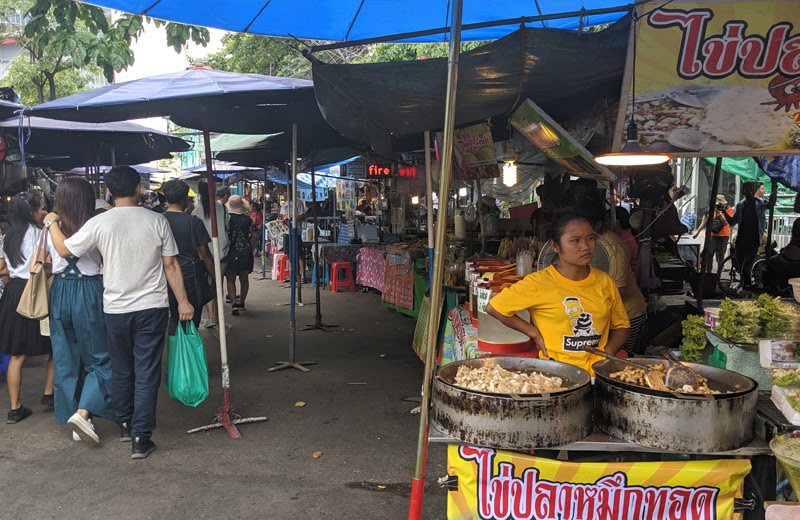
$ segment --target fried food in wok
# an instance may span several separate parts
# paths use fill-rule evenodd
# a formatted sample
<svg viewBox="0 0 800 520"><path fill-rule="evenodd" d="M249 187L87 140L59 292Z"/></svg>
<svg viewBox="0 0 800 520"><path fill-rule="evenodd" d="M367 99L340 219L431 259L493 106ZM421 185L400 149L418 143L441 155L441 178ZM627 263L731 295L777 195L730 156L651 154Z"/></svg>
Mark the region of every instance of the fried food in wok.
<svg viewBox="0 0 800 520"><path fill-rule="evenodd" d="M488 364L482 367L459 366L453 384L462 388L483 392L509 394L531 394L546 393L564 390L565 388L563 379L555 376L547 376L538 372L525 372L508 370L496 365Z"/></svg>
<svg viewBox="0 0 800 520"><path fill-rule="evenodd" d="M630 366L626 366L623 370L609 374L610 378L626 383L644 387L648 387L645 377L647 371L643 368L635 368ZM685 385L681 388L676 390L677 392L691 394L720 394L721 392L709 388L708 383L708 379L698 374L698 379L699 385L696 387L692 385ZM663 364L650 364L651 369L657 372L659 377L663 380L666 374L667 366Z"/></svg>

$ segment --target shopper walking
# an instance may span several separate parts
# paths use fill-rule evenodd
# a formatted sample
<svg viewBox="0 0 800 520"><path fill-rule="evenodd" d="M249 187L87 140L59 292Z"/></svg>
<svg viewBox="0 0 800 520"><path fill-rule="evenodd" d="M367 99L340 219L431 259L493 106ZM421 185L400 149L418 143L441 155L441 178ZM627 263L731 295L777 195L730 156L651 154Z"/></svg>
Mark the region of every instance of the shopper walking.
<svg viewBox="0 0 800 520"><path fill-rule="evenodd" d="M20 398L23 362L27 356L51 355L50 338L41 334L39 321L26 318L17 313L17 307L26 284L30 276L29 265L35 253L41 234L41 227L46 213L44 200L38 195L30 192L22 192L13 197L8 207L9 229L5 235L0 250L0 276L5 275L11 277L0 299L0 353L10 355L6 378L11 409L7 416L7 423L12 424L19 422L32 414L32 410L22 405ZM41 403L48 407L53 406L53 362L51 356L46 365L46 381Z"/></svg>
<svg viewBox="0 0 800 520"><path fill-rule="evenodd" d="M62 257L83 256L94 248L100 252L104 261L104 289L103 302L108 341L112 364L112 404L115 416L120 425L121 440L132 440L131 459L144 459L156 448L151 438L156 425L156 404L161 375L161 363L168 318L167 284L177 296L179 320L191 320L194 311L186 296L180 267L176 258L178 251L167 221L162 215L138 206L140 194L139 173L128 166L116 166L104 176L108 188L115 200L115 208L91 219L70 238L66 239L56 223L60 217L53 212L47 217L54 246Z"/></svg>
<svg viewBox="0 0 800 520"><path fill-rule="evenodd" d="M756 256L766 229L766 222L765 213L766 205L762 200L765 190L762 182L749 181L742 184L743 199L737 203L730 225L739 225L735 244L733 248L733 253L742 275L743 289L749 289L752 284L750 269Z"/></svg>
<svg viewBox="0 0 800 520"><path fill-rule="evenodd" d="M55 276L51 290L50 309L50 325L54 364L55 416L57 425L67 423L79 440L91 445L98 445L100 440L92 422L92 417L97 416L114 421L111 403L111 359L107 342L103 305L102 257L97 249L91 249L80 257L62 258L53 246L51 239L49 247ZM95 213L95 200L93 188L87 181L79 177L68 177L59 182L55 195L55 212L59 215L61 231L65 237L72 237ZM50 220L48 230L52 228L54 221Z"/></svg>
<svg viewBox="0 0 800 520"><path fill-rule="evenodd" d="M211 240L201 220L185 212L185 208L189 205L189 186L182 180L172 180L163 184L162 188L167 202L167 208L163 215L168 221L179 252L178 256L188 300L194 308L194 322L196 327L200 324L203 305L214 299L215 291L213 280L214 268L209 246ZM170 335L175 332L178 322L178 303L173 291L169 289L169 298L170 318L168 330Z"/></svg>
<svg viewBox="0 0 800 520"><path fill-rule="evenodd" d="M231 244L226 276L228 291L233 303L232 313L237 316L241 310L245 310L245 302L249 289L249 275L253 270L254 260L252 246L252 235L254 231L254 223L249 216L250 208L244 199L237 195L232 195L226 205L230 213L230 238ZM237 277L240 285L240 292L237 297L236 284Z"/></svg>
<svg viewBox="0 0 800 520"><path fill-rule="evenodd" d="M225 276L229 250L229 238L228 234L229 224L229 213L225 206L224 202L215 201L214 206L216 213L218 236L218 242L220 254L220 267L222 275ZM201 204L195 207L191 215L197 216L204 223L207 233L212 236L211 221L211 203L208 192L208 184L206 180L201 180L198 184L198 190L201 200ZM218 324L217 311L217 303L215 298L206 305L208 319L205 323L206 327L214 327ZM218 192L217 195L222 194L223 200L228 201L224 192ZM216 254L213 247L210 247L212 255Z"/></svg>

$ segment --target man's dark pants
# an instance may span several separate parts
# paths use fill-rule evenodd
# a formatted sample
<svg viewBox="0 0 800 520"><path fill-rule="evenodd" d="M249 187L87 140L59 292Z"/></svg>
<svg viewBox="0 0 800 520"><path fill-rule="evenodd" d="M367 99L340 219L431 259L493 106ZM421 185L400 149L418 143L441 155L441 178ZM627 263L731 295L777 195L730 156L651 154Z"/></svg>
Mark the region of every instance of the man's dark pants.
<svg viewBox="0 0 800 520"><path fill-rule="evenodd" d="M149 440L156 425L156 402L161 379L161 364L169 312L167 308L156 308L121 314L105 314L109 350L111 355L112 375L111 384L112 406L118 422L130 423L132 436Z"/></svg>

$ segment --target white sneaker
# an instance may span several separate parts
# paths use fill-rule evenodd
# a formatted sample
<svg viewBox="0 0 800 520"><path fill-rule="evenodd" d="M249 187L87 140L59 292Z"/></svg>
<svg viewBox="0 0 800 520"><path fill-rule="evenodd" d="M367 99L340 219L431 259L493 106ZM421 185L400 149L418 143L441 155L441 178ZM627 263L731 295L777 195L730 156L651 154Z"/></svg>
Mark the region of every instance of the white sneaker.
<svg viewBox="0 0 800 520"><path fill-rule="evenodd" d="M81 439L79 435L74 431L72 431L72 440L77 442L81 441Z"/></svg>
<svg viewBox="0 0 800 520"><path fill-rule="evenodd" d="M76 435L77 434L84 443L95 446L100 444L99 438L90 420L84 418L77 412L66 422Z"/></svg>

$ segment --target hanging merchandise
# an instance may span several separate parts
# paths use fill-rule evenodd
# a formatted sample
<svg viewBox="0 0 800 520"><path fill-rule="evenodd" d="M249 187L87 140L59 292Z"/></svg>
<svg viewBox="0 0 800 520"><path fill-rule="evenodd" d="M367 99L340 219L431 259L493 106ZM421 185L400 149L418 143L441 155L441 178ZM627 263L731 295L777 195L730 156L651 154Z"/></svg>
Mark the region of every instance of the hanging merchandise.
<svg viewBox="0 0 800 520"><path fill-rule="evenodd" d="M499 177L500 173L497 163L497 156L493 144L490 124L486 122L454 130L453 165L452 163L453 178L459 180L482 179ZM436 139L437 155L442 146L443 135L437 132Z"/></svg>
<svg viewBox="0 0 800 520"><path fill-rule="evenodd" d="M355 212L357 204L356 189L356 182L351 180L336 180L336 189L337 209L344 212L346 218L351 219L355 217Z"/></svg>

